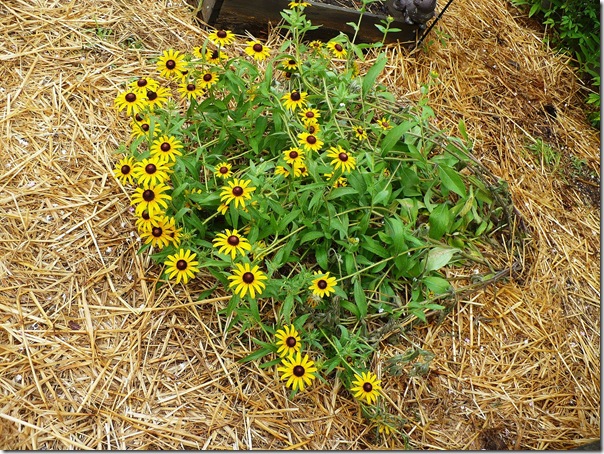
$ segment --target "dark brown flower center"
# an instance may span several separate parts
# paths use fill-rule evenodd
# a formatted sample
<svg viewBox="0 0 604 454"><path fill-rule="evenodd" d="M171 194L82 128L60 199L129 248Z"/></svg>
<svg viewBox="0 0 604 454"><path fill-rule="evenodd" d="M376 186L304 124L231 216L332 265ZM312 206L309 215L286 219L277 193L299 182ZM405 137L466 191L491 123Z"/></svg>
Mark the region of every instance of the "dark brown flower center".
<svg viewBox="0 0 604 454"><path fill-rule="evenodd" d="M315 115L313 111L307 111L305 114L306 118L309 118L310 119L315 117Z"/></svg>
<svg viewBox="0 0 604 454"><path fill-rule="evenodd" d="M340 161L345 162L348 160L348 155L345 153L343 152L339 154L338 157Z"/></svg>
<svg viewBox="0 0 604 454"><path fill-rule="evenodd" d="M178 260L176 264L176 268L181 271L185 270L188 266L188 264L186 260L182 259L180 260Z"/></svg>
<svg viewBox="0 0 604 454"><path fill-rule="evenodd" d="M222 174L227 174L229 170L226 166L222 166L221 168L220 166L219 172Z"/></svg>
<svg viewBox="0 0 604 454"><path fill-rule="evenodd" d="M249 284L253 283L255 278L253 273L249 272L245 272L242 276L242 279L244 283Z"/></svg>
<svg viewBox="0 0 604 454"><path fill-rule="evenodd" d="M148 90L147 93L148 100L153 101L159 97L155 91Z"/></svg>
<svg viewBox="0 0 604 454"><path fill-rule="evenodd" d="M240 242L240 241L239 237L235 235L232 235L228 237L227 241L229 245L233 246L237 246Z"/></svg>
<svg viewBox="0 0 604 454"><path fill-rule="evenodd" d="M212 51L211 55L211 59L217 59L219 58L219 54L218 50L213 50L215 51Z"/></svg>
<svg viewBox="0 0 604 454"><path fill-rule="evenodd" d="M299 155L297 151L290 151L289 156L292 159L296 159Z"/></svg>
<svg viewBox="0 0 604 454"><path fill-rule="evenodd" d="M316 137L312 136L314 135L309 135L306 140L308 144L314 145L317 141Z"/></svg>
<svg viewBox="0 0 604 454"><path fill-rule="evenodd" d="M243 188L239 186L235 186L232 190L232 194L237 197L238 197L242 196L244 192Z"/></svg>
<svg viewBox="0 0 604 454"><path fill-rule="evenodd" d="M147 164L145 168L145 172L148 174L152 174L156 172L157 170L156 164L150 163L148 164Z"/></svg>
<svg viewBox="0 0 604 454"><path fill-rule="evenodd" d="M142 212L141 217L145 220L149 220L150 218L150 214L149 216L148 210L147 212L146 210Z"/></svg>
<svg viewBox="0 0 604 454"><path fill-rule="evenodd" d="M293 375L295 375L297 377L303 377L305 373L305 371L304 367L300 365L296 365L293 369Z"/></svg>
<svg viewBox="0 0 604 454"><path fill-rule="evenodd" d="M334 47L338 52L342 52L343 50L343 48L340 44L336 43Z"/></svg>
<svg viewBox="0 0 604 454"><path fill-rule="evenodd" d="M290 79L292 75L292 73L290 72L286 72L285 74L285 78L288 79Z"/></svg>
<svg viewBox="0 0 604 454"><path fill-rule="evenodd" d="M362 387L365 392L368 393L372 391L373 389L373 387L371 383L368 382L364 382Z"/></svg>
<svg viewBox="0 0 604 454"><path fill-rule="evenodd" d="M253 48L254 52L262 52L263 48L263 46L261 44L257 43L255 44L254 44L252 48Z"/></svg>
<svg viewBox="0 0 604 454"><path fill-rule="evenodd" d="M142 193L142 197L146 202L150 202L154 200L155 196L154 191L150 190L152 189L147 189Z"/></svg>
<svg viewBox="0 0 604 454"><path fill-rule="evenodd" d="M141 115L137 113L135 116L135 120L139 122L142 122L144 119Z"/></svg>
<svg viewBox="0 0 604 454"><path fill-rule="evenodd" d="M294 66L296 65L296 61L292 59L291 58L288 62L288 63L290 66Z"/></svg>
<svg viewBox="0 0 604 454"><path fill-rule="evenodd" d="M161 237L163 233L163 231L161 227L157 227L157 226L152 228L152 235L157 238Z"/></svg>
<svg viewBox="0 0 604 454"><path fill-rule="evenodd" d="M315 132L316 132L316 127L313 125L309 125L308 128L308 132L312 134Z"/></svg>
<svg viewBox="0 0 604 454"><path fill-rule="evenodd" d="M223 30L221 30L217 32L217 37L223 39L227 37L227 32Z"/></svg>
<svg viewBox="0 0 604 454"><path fill-rule="evenodd" d="M191 83L189 83L186 88L188 90L186 91L191 91L191 92L196 90L196 85Z"/></svg>
<svg viewBox="0 0 604 454"><path fill-rule="evenodd" d="M322 279L317 282L317 287L320 289L324 290L327 286L328 285L326 281L323 279Z"/></svg>
<svg viewBox="0 0 604 454"><path fill-rule="evenodd" d="M165 152L166 152L170 151L171 147L170 143L166 142L165 142L161 144L160 149Z"/></svg>
<svg viewBox="0 0 604 454"><path fill-rule="evenodd" d="M167 61L166 62L165 64L167 69L172 70L176 67L176 62L173 60L171 59Z"/></svg>
<svg viewBox="0 0 604 454"><path fill-rule="evenodd" d="M213 77L212 74L208 73L206 73L205 75L204 73L203 79L205 82L209 82L211 81Z"/></svg>
<svg viewBox="0 0 604 454"><path fill-rule="evenodd" d="M297 342L295 338L290 336L286 339L285 343L287 346L287 347L291 348L295 347L295 346Z"/></svg>
<svg viewBox="0 0 604 454"><path fill-rule="evenodd" d="M131 170L131 167L128 165L123 165L121 168L121 172L123 175L127 175L130 174Z"/></svg>
<svg viewBox="0 0 604 454"><path fill-rule="evenodd" d="M148 81L144 78L140 78L137 82L137 86L139 87L143 87L147 85L148 83Z"/></svg>
<svg viewBox="0 0 604 454"><path fill-rule="evenodd" d="M182 70L181 73L181 75L185 76L187 75L189 71L187 70Z"/></svg>
<svg viewBox="0 0 604 454"><path fill-rule="evenodd" d="M130 103L132 103L136 101L136 95L133 93L129 93L125 96L125 100Z"/></svg>
<svg viewBox="0 0 604 454"><path fill-rule="evenodd" d="M293 101L299 101L301 98L301 96L299 92L295 91L291 93L290 98Z"/></svg>
<svg viewBox="0 0 604 454"><path fill-rule="evenodd" d="M142 125L140 126L143 131L147 132L150 128L149 124L143 123L144 124L140 124Z"/></svg>

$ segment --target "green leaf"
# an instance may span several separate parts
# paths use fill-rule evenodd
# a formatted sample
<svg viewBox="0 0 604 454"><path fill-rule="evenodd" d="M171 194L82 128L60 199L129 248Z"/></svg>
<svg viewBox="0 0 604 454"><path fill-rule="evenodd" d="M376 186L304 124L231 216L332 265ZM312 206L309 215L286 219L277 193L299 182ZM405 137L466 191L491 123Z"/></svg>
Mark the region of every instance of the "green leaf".
<svg viewBox="0 0 604 454"><path fill-rule="evenodd" d="M358 315L359 319L363 319L367 314L367 301L366 296L363 290L360 280L356 280L354 284L354 291L353 289L355 301L358 308Z"/></svg>
<svg viewBox="0 0 604 454"><path fill-rule="evenodd" d="M447 232L448 226L451 221L451 215L448 208L445 204L441 204L436 207L430 214L429 219L429 237L433 239L438 240Z"/></svg>
<svg viewBox="0 0 604 454"><path fill-rule="evenodd" d="M362 91L363 97L372 88L376 80L379 75L384 69L387 62L387 58L384 53L380 53L374 64L367 72L367 73L363 79L362 87Z"/></svg>
<svg viewBox="0 0 604 454"><path fill-rule="evenodd" d="M356 189L352 187L340 187L332 190L329 194L326 200L330 200L342 197L346 195L354 194L358 194L358 193Z"/></svg>
<svg viewBox="0 0 604 454"><path fill-rule="evenodd" d="M437 276L427 276L422 279L422 281L426 286L426 287L437 295L442 294L446 292L451 288L451 284L445 279Z"/></svg>
<svg viewBox="0 0 604 454"><path fill-rule="evenodd" d="M300 240L300 245L307 242L324 236L324 233L320 231L312 231L308 232L303 235L302 236Z"/></svg>
<svg viewBox="0 0 604 454"><path fill-rule="evenodd" d="M393 217L385 219L385 232L390 238L392 240L393 250L395 254L399 254L403 251L407 249L406 246L404 236L405 227L401 219L397 217Z"/></svg>
<svg viewBox="0 0 604 454"><path fill-rule="evenodd" d="M427 256L425 260L425 266L424 268L426 272L437 270L447 265L457 251L457 249L439 247L435 247L429 251Z"/></svg>
<svg viewBox="0 0 604 454"><path fill-rule="evenodd" d="M319 265L323 270L327 270L328 268L328 260L327 256L328 248L328 243L323 243L316 248L315 252L315 256L316 260Z"/></svg>
<svg viewBox="0 0 604 454"><path fill-rule="evenodd" d="M383 155L388 152L392 150L396 144L402 137L405 132L410 129L412 124L409 122L404 122L391 129L388 133L382 140L380 146Z"/></svg>
<svg viewBox="0 0 604 454"><path fill-rule="evenodd" d="M440 164L438 168L439 176L441 180L442 185L450 191L454 192L462 197L466 197L466 189L462 179L458 173L452 168L448 166Z"/></svg>
<svg viewBox="0 0 604 454"><path fill-rule="evenodd" d="M387 186L387 187L375 194L372 199L372 205L376 205L381 204L385 201L386 203L382 205L386 205L388 201L389 197L391 193L391 186Z"/></svg>

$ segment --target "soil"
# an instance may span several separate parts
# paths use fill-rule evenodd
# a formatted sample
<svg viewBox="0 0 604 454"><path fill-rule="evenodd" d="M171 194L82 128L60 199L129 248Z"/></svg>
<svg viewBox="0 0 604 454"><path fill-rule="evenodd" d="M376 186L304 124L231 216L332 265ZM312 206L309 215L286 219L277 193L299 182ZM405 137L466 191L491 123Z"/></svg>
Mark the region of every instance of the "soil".
<svg viewBox="0 0 604 454"><path fill-rule="evenodd" d="M362 2L357 0L312 0L318 3L327 4L347 8L351 8L356 10L360 10L362 6ZM388 15L389 13L386 7L385 2L380 2L371 3L368 7L368 11L374 14L381 15Z"/></svg>

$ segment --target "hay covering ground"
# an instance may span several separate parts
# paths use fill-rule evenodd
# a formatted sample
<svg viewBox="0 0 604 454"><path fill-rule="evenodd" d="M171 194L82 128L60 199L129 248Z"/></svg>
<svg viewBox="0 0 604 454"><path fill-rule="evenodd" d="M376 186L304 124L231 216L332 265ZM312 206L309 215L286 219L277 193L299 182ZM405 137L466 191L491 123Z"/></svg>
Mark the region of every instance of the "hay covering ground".
<svg viewBox="0 0 604 454"><path fill-rule="evenodd" d="M214 283L202 275L192 286L154 286L160 272L139 249L126 193L111 176L115 149L128 138L127 121L115 113L111 104L120 86L130 78L154 70L148 60L169 47L188 51L208 35L194 23L186 5L175 2L122 2L106 0L5 0L0 7L0 217L0 446L4 449L165 449L230 448L374 449L403 448L400 438L378 438L362 421L358 405L338 383L317 384L291 401L275 371L236 363L254 348L238 333L224 331L227 321L216 314L225 305L224 293L216 292L215 299L195 303L197 293ZM406 335L409 341L436 354L427 377L386 376L386 359L404 352L409 344L383 345L374 368L384 379L387 406L405 417L412 447L423 449L568 449L600 437L600 283L599 135L585 123L579 84L564 58L542 48L539 31L514 10L485 1L456 0L448 10L426 52L410 54L393 47L383 80L399 95L416 98L430 71L438 71L441 83L430 94L438 125L453 134L459 119L464 118L478 158L509 185L510 193L532 236L523 249L523 267L512 279L463 298L445 321L416 328ZM561 161L555 170L525 150L538 137L560 152ZM500 251L503 262L514 253Z"/></svg>

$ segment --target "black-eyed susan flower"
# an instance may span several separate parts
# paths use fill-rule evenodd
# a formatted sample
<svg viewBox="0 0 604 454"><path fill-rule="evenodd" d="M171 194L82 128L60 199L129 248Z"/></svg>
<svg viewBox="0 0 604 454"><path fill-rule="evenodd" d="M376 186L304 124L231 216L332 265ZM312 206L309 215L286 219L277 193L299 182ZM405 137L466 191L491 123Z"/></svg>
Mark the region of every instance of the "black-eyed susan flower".
<svg viewBox="0 0 604 454"><path fill-rule="evenodd" d="M151 156L159 156L163 162L169 162L176 161L176 156L182 156L181 150L183 146L181 142L174 136L163 135L154 140L150 148L150 152Z"/></svg>
<svg viewBox="0 0 604 454"><path fill-rule="evenodd" d="M131 133L132 137L136 138L141 137L146 137L150 129L150 122L148 118L138 113L132 119L130 123L131 129Z"/></svg>
<svg viewBox="0 0 604 454"><path fill-rule="evenodd" d="M282 59L281 65L284 69L286 71L291 72L297 70L298 66L298 64L295 59L291 58L287 58L283 60Z"/></svg>
<svg viewBox="0 0 604 454"><path fill-rule="evenodd" d="M206 48L206 52L204 56L202 56L199 50L198 54L203 60L212 65L218 65L223 61L229 58L227 54L223 51L218 49L211 50Z"/></svg>
<svg viewBox="0 0 604 454"><path fill-rule="evenodd" d="M309 47L313 50L321 50L324 44L322 41L318 40L314 40L309 43Z"/></svg>
<svg viewBox="0 0 604 454"><path fill-rule="evenodd" d="M231 170L232 170L232 166L229 162L223 161L216 165L214 169L214 172L216 176L224 179L230 178L233 174Z"/></svg>
<svg viewBox="0 0 604 454"><path fill-rule="evenodd" d="M229 205L233 200L235 203L235 208L238 208L240 204L242 208L245 208L245 201L251 199L251 193L257 188L253 187L250 187L251 180L235 179L227 182L227 186L224 186L221 191L221 200L225 205Z"/></svg>
<svg viewBox="0 0 604 454"><path fill-rule="evenodd" d="M340 169L344 173L354 169L356 166L356 159L344 150L341 146L337 145L336 147L330 147L327 153L327 157L332 158L331 164L334 165L336 169Z"/></svg>
<svg viewBox="0 0 604 454"><path fill-rule="evenodd" d="M290 172L283 166L280 165L275 167L275 175L282 175L287 178L290 174Z"/></svg>
<svg viewBox="0 0 604 454"><path fill-rule="evenodd" d="M154 217L157 213L162 212L167 208L168 201L171 201L171 196L167 193L170 189L166 184L159 184L145 188L136 188L131 201L131 205L137 205L135 211L136 215L140 215L143 211L147 211L151 217Z"/></svg>
<svg viewBox="0 0 604 454"><path fill-rule="evenodd" d="M286 162L292 166L301 165L304 161L304 151L298 147L293 147L284 151L283 154Z"/></svg>
<svg viewBox="0 0 604 454"><path fill-rule="evenodd" d="M334 181L332 185L334 188L343 187L347 186L347 180L344 176L340 176ZM328 180L329 180L333 177L333 173L327 173L323 176Z"/></svg>
<svg viewBox="0 0 604 454"><path fill-rule="evenodd" d="M221 46L227 46L233 44L235 40L235 36L232 31L224 30L215 30L214 32L210 33L208 37L210 41L216 45Z"/></svg>
<svg viewBox="0 0 604 454"><path fill-rule="evenodd" d="M168 50L164 51L157 61L157 69L162 77L169 78L180 78L182 73L186 68L186 64L184 58L185 56L178 51L174 51L172 48Z"/></svg>
<svg viewBox="0 0 604 454"><path fill-rule="evenodd" d="M368 138L368 136L367 132L364 127L358 126L353 128L354 133L357 139L362 140L364 140Z"/></svg>
<svg viewBox="0 0 604 454"><path fill-rule="evenodd" d="M233 261L238 253L245 257L247 251L251 251L251 245L246 238L241 235L236 229L232 230L226 229L226 233L218 233L213 241L215 247L219 248L218 253L230 254Z"/></svg>
<svg viewBox="0 0 604 454"><path fill-rule="evenodd" d="M177 285L181 280L185 285L192 278L194 277L195 273L199 272L199 267L198 269L199 262L195 260L196 254L187 249L187 250L180 248L178 253L168 256L165 262L166 268L166 273L170 279L176 278L175 281Z"/></svg>
<svg viewBox="0 0 604 454"><path fill-rule="evenodd" d="M170 94L170 90L165 87L157 87L156 90L147 90L145 99L151 111L155 110L156 108L164 106L167 101Z"/></svg>
<svg viewBox="0 0 604 454"><path fill-rule="evenodd" d="M313 124L317 123L319 117L320 119L321 115L319 111L319 110L312 108L306 108L301 110L298 114L300 116L301 120L304 124L312 123Z"/></svg>
<svg viewBox="0 0 604 454"><path fill-rule="evenodd" d="M308 170L304 163L299 163L301 164L295 164L293 165L294 177L297 177L308 176Z"/></svg>
<svg viewBox="0 0 604 454"><path fill-rule="evenodd" d="M336 280L334 277L329 276L330 272L323 273L315 271L314 273L315 277L312 282L312 284L309 288L313 293L322 298L325 296L329 296L330 294L335 292Z"/></svg>
<svg viewBox="0 0 604 454"><path fill-rule="evenodd" d="M323 141L318 138L318 137L307 132L302 133L298 134L299 144L307 151L316 151L320 150L324 143Z"/></svg>
<svg viewBox="0 0 604 454"><path fill-rule="evenodd" d="M169 174L170 170L164 162L159 156L155 155L144 159L136 163L133 170L133 174L139 184L146 187L166 182L169 178Z"/></svg>
<svg viewBox="0 0 604 454"><path fill-rule="evenodd" d="M178 91L182 97L190 100L199 98L203 96L207 93L207 90L203 88L198 80L191 80L187 81L184 81L179 84Z"/></svg>
<svg viewBox="0 0 604 454"><path fill-rule="evenodd" d="M159 82L154 79L150 77L142 77L130 83L129 86L134 92L139 93L144 96L146 96L147 90L157 90L159 87Z"/></svg>
<svg viewBox="0 0 604 454"><path fill-rule="evenodd" d="M277 353L280 357L288 357L292 354L299 352L301 348L301 340L300 335L293 325L285 326L279 330L275 334L275 338L277 339L276 344L278 348Z"/></svg>
<svg viewBox="0 0 604 454"><path fill-rule="evenodd" d="M347 52L343 45L335 41L329 41L326 46L332 53L335 57L340 58L344 58L347 54Z"/></svg>
<svg viewBox="0 0 604 454"><path fill-rule="evenodd" d="M142 232L140 235L145 244L151 243L152 246L161 249L173 242L173 235L176 228L174 218L163 215L155 216L151 221L151 228Z"/></svg>
<svg viewBox="0 0 604 454"><path fill-rule="evenodd" d="M288 5L290 9L298 8L302 9L307 7L310 6L310 3L303 1L290 1Z"/></svg>
<svg viewBox="0 0 604 454"><path fill-rule="evenodd" d="M317 368L314 366L314 362L309 359L308 355L301 356L301 352L298 351L296 354L292 354L286 359L282 359L282 366L278 367L278 371L282 373L281 380L287 380L286 385L294 390L303 390L305 386L310 385L316 377Z"/></svg>
<svg viewBox="0 0 604 454"><path fill-rule="evenodd" d="M154 219L149 215L148 211L144 210L140 214L135 223L138 232L141 234L151 229ZM156 214L156 217L162 215L162 213L158 213L160 214Z"/></svg>
<svg viewBox="0 0 604 454"><path fill-rule="evenodd" d="M351 390L356 398L360 400L365 400L370 405L376 402L382 388L380 387L381 380L378 380L376 375L371 372L362 372L361 375L355 374L355 380L353 380Z"/></svg>
<svg viewBox="0 0 604 454"><path fill-rule="evenodd" d="M251 298L255 298L257 293L259 297L266 286L263 281L268 279L266 275L261 271L259 269L258 265L251 267L249 263L245 263L244 265L237 263L234 270L232 271L232 275L228 276L228 279L232 281L229 285L230 288L234 288L235 293L243 298L248 292Z"/></svg>
<svg viewBox="0 0 604 454"><path fill-rule="evenodd" d="M376 121L379 126L384 130L388 130L392 128L392 126L390 122L384 117L381 118Z"/></svg>
<svg viewBox="0 0 604 454"><path fill-rule="evenodd" d="M118 111L126 111L127 115L134 115L142 111L146 106L146 102L145 97L141 94L131 89L129 90L118 94L114 101L114 103Z"/></svg>
<svg viewBox="0 0 604 454"><path fill-rule="evenodd" d="M305 106L307 102L306 99L308 95L307 92L299 92L298 90L294 90L289 93L283 95L281 99L286 109L294 111Z"/></svg>
<svg viewBox="0 0 604 454"><path fill-rule="evenodd" d="M318 122L312 122L310 121L305 124L305 131L312 135L316 135L320 130L320 127Z"/></svg>
<svg viewBox="0 0 604 454"><path fill-rule="evenodd" d="M201 87L206 89L211 87L217 83L219 79L219 75L214 72L210 71L205 71L198 79L198 83L199 83Z"/></svg>
<svg viewBox="0 0 604 454"><path fill-rule="evenodd" d="M249 41L247 46L244 51L247 54L252 57L257 61L262 61L270 56L270 49L258 41Z"/></svg>
<svg viewBox="0 0 604 454"><path fill-rule="evenodd" d="M134 179L133 170L135 163L134 157L124 157L118 162L113 170L113 172L116 178L119 179L122 184L134 184Z"/></svg>

